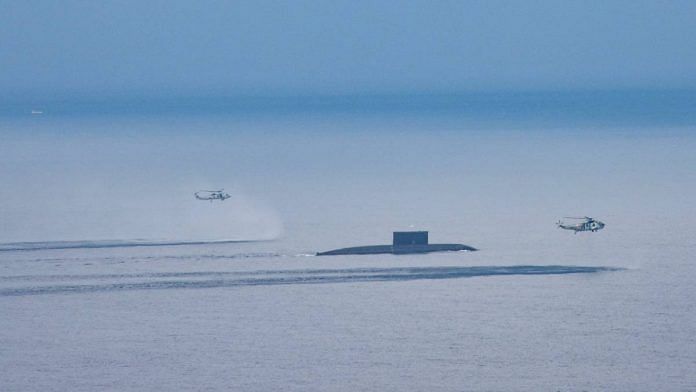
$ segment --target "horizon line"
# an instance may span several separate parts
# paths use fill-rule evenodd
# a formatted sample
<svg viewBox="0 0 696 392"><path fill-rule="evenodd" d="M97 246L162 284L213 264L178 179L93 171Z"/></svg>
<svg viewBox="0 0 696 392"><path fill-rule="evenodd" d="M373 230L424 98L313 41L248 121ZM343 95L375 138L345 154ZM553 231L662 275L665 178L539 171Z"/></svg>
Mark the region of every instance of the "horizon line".
<svg viewBox="0 0 696 392"><path fill-rule="evenodd" d="M76 92L51 93L40 96L33 94L8 94L4 97L13 96L17 98L0 98L0 105L48 104L52 103L67 104L84 104L140 102L170 102L184 100L211 100L215 99L228 100L271 100L323 98L330 99L353 98L397 98L401 97L420 98L427 98L505 96L520 95L524 96L543 95L592 95L625 94L629 95L638 94L696 94L696 87L656 87L572 88L562 87L560 88L513 88L438 90L390 90L372 91L366 90L333 92L321 91L277 91L255 92L251 91L234 93L221 90L209 90L204 93L193 91L172 91L160 93L129 91L103 93L91 92Z"/></svg>

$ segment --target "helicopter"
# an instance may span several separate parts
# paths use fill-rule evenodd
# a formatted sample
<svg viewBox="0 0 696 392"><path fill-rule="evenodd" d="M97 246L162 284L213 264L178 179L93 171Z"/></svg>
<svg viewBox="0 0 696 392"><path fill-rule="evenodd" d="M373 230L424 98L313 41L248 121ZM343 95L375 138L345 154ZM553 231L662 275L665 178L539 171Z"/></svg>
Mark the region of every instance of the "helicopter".
<svg viewBox="0 0 696 392"><path fill-rule="evenodd" d="M231 197L230 195L224 192L224 188L219 190L201 190L194 193L196 199L201 200L207 200L211 202L218 200L223 201Z"/></svg>
<svg viewBox="0 0 696 392"><path fill-rule="evenodd" d="M564 224L560 219L557 223L557 226L562 229L569 230L573 230L575 235L580 231L584 231L597 232L605 227L605 223L590 217L584 216L586 217L564 217L564 219L579 219L585 221L575 224Z"/></svg>

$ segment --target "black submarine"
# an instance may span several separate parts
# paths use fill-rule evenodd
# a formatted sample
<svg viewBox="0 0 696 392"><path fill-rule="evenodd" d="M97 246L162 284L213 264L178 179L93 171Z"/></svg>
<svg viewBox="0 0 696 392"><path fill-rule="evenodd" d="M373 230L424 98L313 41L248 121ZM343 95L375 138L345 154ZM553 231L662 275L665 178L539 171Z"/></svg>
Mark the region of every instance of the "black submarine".
<svg viewBox="0 0 696 392"><path fill-rule="evenodd" d="M428 231L410 231L406 232L393 232L393 243L390 245L378 245L351 247L338 249L322 252L318 252L316 256L343 255L357 255L380 254L406 254L425 253L449 251L476 251L477 249L467 245L459 244L428 244Z"/></svg>

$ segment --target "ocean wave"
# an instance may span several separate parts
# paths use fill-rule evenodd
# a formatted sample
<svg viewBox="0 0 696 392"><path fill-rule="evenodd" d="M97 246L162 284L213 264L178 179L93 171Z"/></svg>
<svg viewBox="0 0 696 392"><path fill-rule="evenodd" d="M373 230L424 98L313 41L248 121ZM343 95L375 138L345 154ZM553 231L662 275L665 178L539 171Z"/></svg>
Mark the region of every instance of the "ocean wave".
<svg viewBox="0 0 696 392"><path fill-rule="evenodd" d="M13 251L61 250L62 249L83 249L106 248L139 247L171 246L194 245L217 244L263 242L269 240L243 240L235 239L213 240L179 240L175 241L169 240L135 240L105 240L83 241L59 241L37 242L26 242L0 243L0 252Z"/></svg>
<svg viewBox="0 0 696 392"><path fill-rule="evenodd" d="M91 263L100 262L104 262L108 263L113 262L121 263L128 262L149 262L169 260L180 261L223 260L258 258L288 257L288 255L275 252L242 252L244 253L224 254L195 254L173 255L142 255L123 257L125 256L117 256L97 257L93 256L77 257L47 257L25 258L20 261L24 263L46 262L61 263L74 263L87 262ZM3 276L0 276L0 280L2 280Z"/></svg>
<svg viewBox="0 0 696 392"><path fill-rule="evenodd" d="M162 289L191 289L304 284L328 284L449 279L509 275L554 275L604 272L621 270L620 268L608 267L551 265L547 266L522 265L516 266L433 267L375 268L284 270L228 272L224 271L125 274L81 275L55 275L43 276L49 280L94 279L152 279L144 282L130 282L124 281L94 284L69 284L6 288L0 290L0 296L16 296L105 292Z"/></svg>

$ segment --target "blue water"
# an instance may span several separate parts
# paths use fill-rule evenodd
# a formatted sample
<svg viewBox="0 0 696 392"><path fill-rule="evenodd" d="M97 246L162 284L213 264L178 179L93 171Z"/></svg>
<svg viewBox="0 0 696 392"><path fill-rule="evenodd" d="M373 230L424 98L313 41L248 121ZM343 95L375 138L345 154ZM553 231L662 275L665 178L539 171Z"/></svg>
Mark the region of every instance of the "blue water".
<svg viewBox="0 0 696 392"><path fill-rule="evenodd" d="M481 126L499 126L503 124L514 127L534 128L540 126L566 127L571 124L638 127L653 126L693 125L696 121L693 106L696 101L696 90L626 89L625 90L493 91L469 92L442 94L363 94L341 95L221 96L178 97L106 98L51 100L6 103L0 106L0 116L10 119L22 119L31 115L32 110L40 110L42 115L54 118L95 117L133 117L146 120L154 115L178 119L196 116L231 118L271 119L280 117L339 116L348 119L359 117L381 118L386 116L412 119L425 116L432 118L452 117Z"/></svg>
<svg viewBox="0 0 696 392"><path fill-rule="evenodd" d="M241 116L202 113L124 115L115 109L51 116L49 107L42 116L2 118L0 215L0 389L4 391L185 390L303 391L618 390L696 390L695 249L696 137L690 116L662 114L659 121L642 121L629 110L618 116L547 122L527 116L520 127L491 115L453 116L447 113L308 113L296 110L292 116L251 115ZM316 252L342 247L390 242L392 230L429 230L431 243L465 243L481 250L418 255L314 256ZM608 223L601 232L572 234L554 227L560 217L589 215ZM221 203L199 202L192 191L223 186L233 197Z"/></svg>

